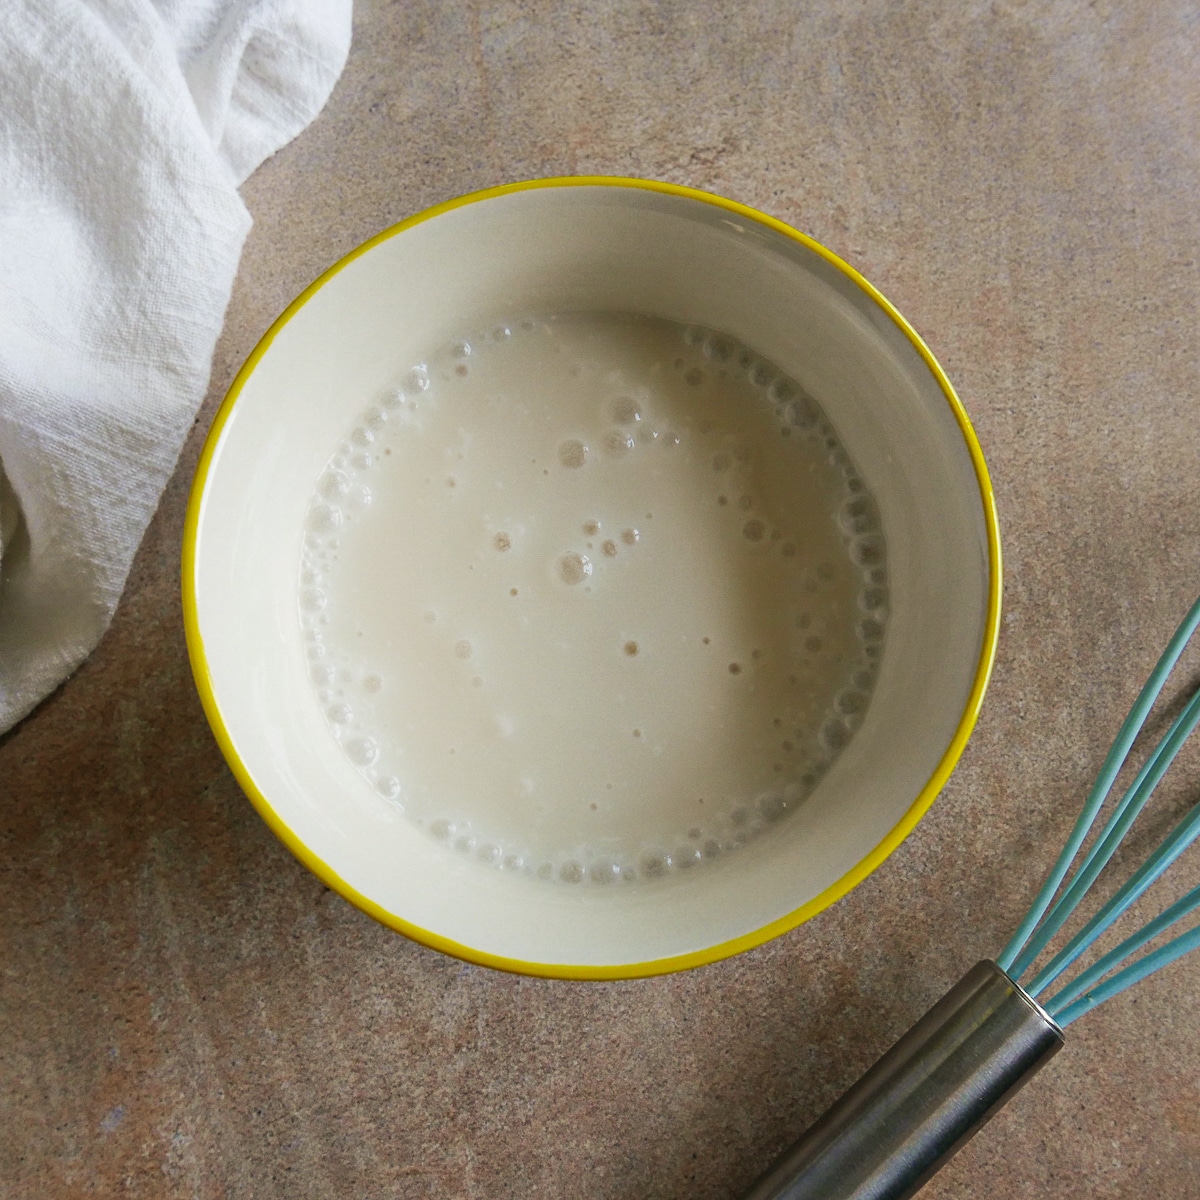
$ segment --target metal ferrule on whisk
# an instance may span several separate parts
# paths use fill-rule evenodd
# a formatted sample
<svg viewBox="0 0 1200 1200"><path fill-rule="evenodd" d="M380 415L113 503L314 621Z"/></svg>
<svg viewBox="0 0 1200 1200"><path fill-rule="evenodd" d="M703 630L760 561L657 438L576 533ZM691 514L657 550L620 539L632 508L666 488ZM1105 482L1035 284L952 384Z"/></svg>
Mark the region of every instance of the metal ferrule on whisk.
<svg viewBox="0 0 1200 1200"><path fill-rule="evenodd" d="M993 961L979 962L936 1004L775 1163L748 1194L744 1200L902 1200L909 1197L1063 1046L1064 1034L1053 1018Z"/></svg>

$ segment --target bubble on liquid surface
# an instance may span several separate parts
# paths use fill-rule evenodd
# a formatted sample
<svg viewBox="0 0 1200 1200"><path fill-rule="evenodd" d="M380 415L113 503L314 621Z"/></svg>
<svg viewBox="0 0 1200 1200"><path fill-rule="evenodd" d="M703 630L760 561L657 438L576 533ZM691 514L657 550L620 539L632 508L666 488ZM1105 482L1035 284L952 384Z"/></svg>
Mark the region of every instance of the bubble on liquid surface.
<svg viewBox="0 0 1200 1200"><path fill-rule="evenodd" d="M591 880L599 884L610 884L620 879L621 875L621 865L610 859L600 859L591 865L588 873Z"/></svg>
<svg viewBox="0 0 1200 1200"><path fill-rule="evenodd" d="M420 393L428 390L430 383L430 378L428 370L424 365L419 365L412 368L404 378L404 388L408 391L414 393Z"/></svg>
<svg viewBox="0 0 1200 1200"><path fill-rule="evenodd" d="M612 420L619 425L632 425L642 420L642 409L636 400L628 396L619 396L612 402Z"/></svg>
<svg viewBox="0 0 1200 1200"><path fill-rule="evenodd" d="M577 439L567 439L558 446L558 458L562 466L572 469L580 468L587 462L588 450L585 443Z"/></svg>
<svg viewBox="0 0 1200 1200"><path fill-rule="evenodd" d="M670 854L661 851L652 850L644 852L640 857L638 864L641 873L648 878L652 879L661 878L672 868L672 859Z"/></svg>
<svg viewBox="0 0 1200 1200"><path fill-rule="evenodd" d="M859 622L857 628L859 638L868 643L881 641L884 635L884 625L880 620L868 616Z"/></svg>
<svg viewBox="0 0 1200 1200"><path fill-rule="evenodd" d="M327 471L322 478L318 491L325 499L331 501L336 501L345 497L350 492L350 478L342 471L333 468Z"/></svg>
<svg viewBox="0 0 1200 1200"><path fill-rule="evenodd" d="M768 393L770 400L786 409L786 408L796 396L799 390L797 386L784 376L775 380L770 387Z"/></svg>
<svg viewBox="0 0 1200 1200"><path fill-rule="evenodd" d="M859 603L861 608L868 612L874 612L885 608L887 601L887 591L882 587L875 585L864 588L859 594Z"/></svg>
<svg viewBox="0 0 1200 1200"><path fill-rule="evenodd" d="M706 356L720 363L728 362L733 356L735 349L735 345L732 340L722 336L713 334L704 340L703 351Z"/></svg>
<svg viewBox="0 0 1200 1200"><path fill-rule="evenodd" d="M319 588L310 586L301 590L299 597L299 603L302 611L310 614L320 612L326 607L327 599L325 592Z"/></svg>
<svg viewBox="0 0 1200 1200"><path fill-rule="evenodd" d="M326 715L330 722L336 725L348 724L353 718L353 711L349 705L343 702L335 702L326 709Z"/></svg>
<svg viewBox="0 0 1200 1200"><path fill-rule="evenodd" d="M807 430L813 428L819 420L820 415L819 410L811 398L806 395L802 395L790 402L786 410L786 418L790 425L802 430Z"/></svg>
<svg viewBox="0 0 1200 1200"><path fill-rule="evenodd" d="M604 445L607 452L611 455L620 457L625 455L635 447L635 440L631 434L622 429L613 429L605 436Z"/></svg>
<svg viewBox="0 0 1200 1200"><path fill-rule="evenodd" d="M615 557L618 552L617 544L611 540L605 540L602 544L602 550L605 555L609 557Z"/></svg>
<svg viewBox="0 0 1200 1200"><path fill-rule="evenodd" d="M631 546L635 545L640 541L641 535L638 529L630 527L623 530L621 537L623 542L627 545Z"/></svg>
<svg viewBox="0 0 1200 1200"><path fill-rule="evenodd" d="M342 525L342 514L340 510L332 505L325 503L313 505L310 510L307 522L307 528L312 532L318 534L325 534L332 533Z"/></svg>
<svg viewBox="0 0 1200 1200"><path fill-rule="evenodd" d="M867 496L859 495L846 502L842 507L840 516L841 524L847 533L858 535L871 534L879 528L879 518L877 509L872 499Z"/></svg>
<svg viewBox="0 0 1200 1200"><path fill-rule="evenodd" d="M822 745L829 753L836 753L843 749L850 739L850 731L844 720L836 717L830 717L822 725L819 736Z"/></svg>
<svg viewBox="0 0 1200 1200"><path fill-rule="evenodd" d="M593 566L587 556L577 552L568 552L560 557L558 564L558 571L560 579L568 585L576 585L582 582L592 574Z"/></svg>
<svg viewBox="0 0 1200 1200"><path fill-rule="evenodd" d="M346 753L355 767L369 767L379 756L379 749L373 738L351 738L346 744Z"/></svg>
<svg viewBox="0 0 1200 1200"><path fill-rule="evenodd" d="M399 799L402 789L399 781L396 777L389 775L383 775L376 781L376 789L383 798L392 801Z"/></svg>
<svg viewBox="0 0 1200 1200"><path fill-rule="evenodd" d="M576 861L571 860L563 864L559 869L559 877L564 883L577 884L583 881L585 874L583 867Z"/></svg>
<svg viewBox="0 0 1200 1200"><path fill-rule="evenodd" d="M372 444L375 440L375 436L373 432L365 426L360 426L353 431L351 435L351 443L357 447L364 449Z"/></svg>

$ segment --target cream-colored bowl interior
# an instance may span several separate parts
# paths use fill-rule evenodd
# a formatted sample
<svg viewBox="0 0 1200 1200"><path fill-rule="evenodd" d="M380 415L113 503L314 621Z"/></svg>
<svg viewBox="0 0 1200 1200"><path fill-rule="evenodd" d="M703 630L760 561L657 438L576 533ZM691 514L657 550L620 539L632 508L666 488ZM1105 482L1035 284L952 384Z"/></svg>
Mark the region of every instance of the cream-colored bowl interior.
<svg viewBox="0 0 1200 1200"><path fill-rule="evenodd" d="M193 500L195 526L186 583L193 609L192 649L211 716L241 774L305 860L378 915L442 947L520 969L634 973L664 961L745 946L857 871L917 802L970 713L971 697L986 670L991 562L983 489L958 418L935 374L901 327L858 282L807 245L751 216L690 196L628 186L539 186L473 200L402 228L343 265L291 312L231 397ZM588 310L631 311L714 327L742 339L797 379L823 405L880 504L888 547L892 613L878 685L864 724L805 805L778 829L723 861L652 883L604 889L539 883L479 865L430 839L372 792L329 734L306 676L296 605L301 528L314 481L355 415L412 364L456 335L507 313Z"/></svg>

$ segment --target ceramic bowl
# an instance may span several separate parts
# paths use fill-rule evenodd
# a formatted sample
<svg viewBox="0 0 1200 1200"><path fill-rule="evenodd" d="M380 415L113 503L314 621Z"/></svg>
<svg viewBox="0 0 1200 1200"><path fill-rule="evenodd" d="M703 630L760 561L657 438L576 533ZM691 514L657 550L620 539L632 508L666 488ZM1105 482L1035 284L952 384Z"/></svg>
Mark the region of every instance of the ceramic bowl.
<svg viewBox="0 0 1200 1200"><path fill-rule="evenodd" d="M689 189L637 180L572 177L511 185L453 200L387 229L331 268L283 312L242 368L214 422L196 476L185 533L183 583L188 642L199 693L221 748L245 791L274 832L322 880L379 921L434 948L489 966L542 975L612 979L698 966L756 945L819 913L882 862L924 814L960 756L976 717L991 667L999 619L1000 555L994 507L983 457L966 415L942 369L901 315L859 273L804 235L745 206ZM859 730L797 813L715 869L673 873L652 885L604 888L546 885L484 867L436 842L377 795L331 737L309 682L296 604L301 532L313 485L353 415L410 365L460 331L514 311L566 312L580 310L630 311L723 330L782 367L820 402L878 501L888 548L890 621L874 696Z"/></svg>

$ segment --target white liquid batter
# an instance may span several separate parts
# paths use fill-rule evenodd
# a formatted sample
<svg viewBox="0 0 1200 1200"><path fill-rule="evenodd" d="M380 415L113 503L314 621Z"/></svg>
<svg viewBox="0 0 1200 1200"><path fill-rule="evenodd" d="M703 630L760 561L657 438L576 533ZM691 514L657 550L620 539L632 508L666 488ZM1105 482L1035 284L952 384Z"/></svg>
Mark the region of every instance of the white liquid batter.
<svg viewBox="0 0 1200 1200"><path fill-rule="evenodd" d="M730 337L665 321L613 313L519 319L459 341L412 370L361 417L316 484L304 538L299 607L317 693L334 735L381 796L439 838L482 862L565 883L646 880L732 852L794 810L853 733L867 707L881 649L887 605L885 548L874 502L822 411L797 384Z"/></svg>

